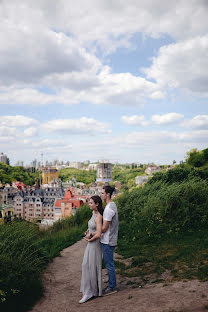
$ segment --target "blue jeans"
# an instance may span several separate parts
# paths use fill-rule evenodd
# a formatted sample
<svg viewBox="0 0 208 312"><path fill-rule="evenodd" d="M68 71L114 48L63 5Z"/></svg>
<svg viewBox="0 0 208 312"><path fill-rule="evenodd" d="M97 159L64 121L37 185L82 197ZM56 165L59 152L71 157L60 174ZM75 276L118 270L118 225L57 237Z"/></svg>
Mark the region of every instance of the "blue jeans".
<svg viewBox="0 0 208 312"><path fill-rule="evenodd" d="M116 248L107 244L103 244L102 242L102 248L104 260L105 265L108 272L108 279L109 277L108 283L108 287L112 289L116 288L116 275L114 263L114 249Z"/></svg>

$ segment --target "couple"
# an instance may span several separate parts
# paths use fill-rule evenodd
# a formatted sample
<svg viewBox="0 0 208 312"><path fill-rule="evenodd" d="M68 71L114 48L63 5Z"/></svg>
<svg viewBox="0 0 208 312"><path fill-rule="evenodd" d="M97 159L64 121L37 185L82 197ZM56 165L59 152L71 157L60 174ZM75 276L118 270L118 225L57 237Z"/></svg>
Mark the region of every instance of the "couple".
<svg viewBox="0 0 208 312"><path fill-rule="evenodd" d="M85 238L88 242L85 252L82 265L82 278L80 291L82 292L83 296L79 303L83 303L95 296L102 296L102 253L108 273L108 286L104 291L104 295L108 295L116 292L116 275L114 263L114 249L117 244L118 230L118 214L116 205L111 198L114 188L110 186L104 186L101 195L102 199L96 195L91 197L89 203L90 209L93 211L92 216L88 223L88 229L85 233ZM107 203L105 209L102 208L102 200Z"/></svg>

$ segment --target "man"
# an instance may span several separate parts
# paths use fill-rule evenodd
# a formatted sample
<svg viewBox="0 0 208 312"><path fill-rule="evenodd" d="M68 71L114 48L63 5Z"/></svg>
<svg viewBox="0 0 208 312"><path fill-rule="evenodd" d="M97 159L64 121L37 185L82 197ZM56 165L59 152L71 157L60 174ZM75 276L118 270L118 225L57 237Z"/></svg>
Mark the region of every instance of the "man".
<svg viewBox="0 0 208 312"><path fill-rule="evenodd" d="M113 293L117 292L116 283L116 275L114 263L114 249L117 244L118 232L118 215L117 208L116 204L112 201L111 197L115 189L111 186L104 186L101 195L102 200L107 204L104 210L103 216L103 220L102 235L100 240L102 247L104 261L108 272L108 287L104 291L104 295L109 295Z"/></svg>

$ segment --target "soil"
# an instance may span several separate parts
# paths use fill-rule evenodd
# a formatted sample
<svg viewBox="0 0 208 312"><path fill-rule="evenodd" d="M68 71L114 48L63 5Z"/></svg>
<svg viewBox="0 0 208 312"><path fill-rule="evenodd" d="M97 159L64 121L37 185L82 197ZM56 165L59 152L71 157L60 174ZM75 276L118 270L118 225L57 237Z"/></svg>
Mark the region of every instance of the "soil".
<svg viewBox="0 0 208 312"><path fill-rule="evenodd" d="M81 266L85 248L87 243L84 239L65 249L61 253L61 257L56 258L49 264L43 277L43 281L45 289L45 296L33 307L32 312L80 312L78 311L93 312L101 311L110 312L114 312L121 311L132 312L136 311L141 312L202 312L208 311L208 282L201 282L197 280L185 281L171 281L168 272L164 273L162 277L164 281L157 283L149 282L145 284L138 279L134 278L129 279L125 277L117 275L118 291L117 293L104 297L100 297L94 298L83 304L78 304L82 296L80 292ZM107 283L107 275L106 270L103 270L103 286L105 287Z"/></svg>

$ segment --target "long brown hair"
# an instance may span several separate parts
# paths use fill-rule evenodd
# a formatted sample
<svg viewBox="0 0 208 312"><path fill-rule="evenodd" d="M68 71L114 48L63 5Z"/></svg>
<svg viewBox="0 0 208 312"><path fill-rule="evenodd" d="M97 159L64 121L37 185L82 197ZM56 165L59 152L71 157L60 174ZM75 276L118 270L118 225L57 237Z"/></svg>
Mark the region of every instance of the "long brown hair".
<svg viewBox="0 0 208 312"><path fill-rule="evenodd" d="M103 214L102 199L101 200L100 196L96 195L92 195L94 196L91 196L91 199L96 203L94 204L98 204L98 211L102 216Z"/></svg>

